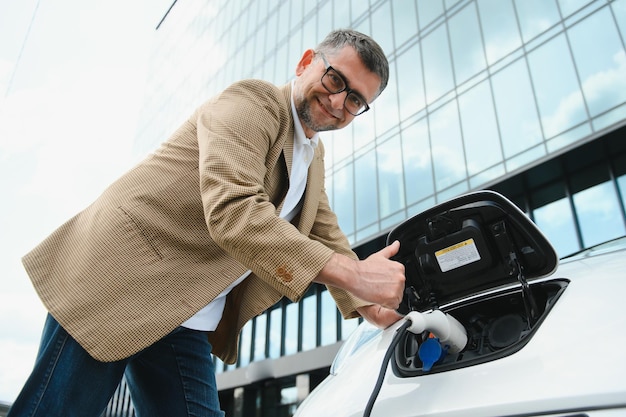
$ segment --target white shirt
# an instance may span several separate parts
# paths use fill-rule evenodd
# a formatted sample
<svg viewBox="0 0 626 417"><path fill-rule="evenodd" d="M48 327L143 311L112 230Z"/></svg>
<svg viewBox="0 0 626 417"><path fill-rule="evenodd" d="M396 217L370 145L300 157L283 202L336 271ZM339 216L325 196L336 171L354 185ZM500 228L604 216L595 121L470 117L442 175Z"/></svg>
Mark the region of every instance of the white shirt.
<svg viewBox="0 0 626 417"><path fill-rule="evenodd" d="M318 145L319 137L317 133L310 139L306 138L296 110L292 95L291 100L291 106L294 123L294 142L292 164L290 175L289 189L279 216L288 221L292 220L300 210L308 176L308 170L314 155L315 149ZM194 330L211 331L216 329L222 316L227 294L237 285L250 275L252 271L248 270L220 294L210 303L181 325Z"/></svg>

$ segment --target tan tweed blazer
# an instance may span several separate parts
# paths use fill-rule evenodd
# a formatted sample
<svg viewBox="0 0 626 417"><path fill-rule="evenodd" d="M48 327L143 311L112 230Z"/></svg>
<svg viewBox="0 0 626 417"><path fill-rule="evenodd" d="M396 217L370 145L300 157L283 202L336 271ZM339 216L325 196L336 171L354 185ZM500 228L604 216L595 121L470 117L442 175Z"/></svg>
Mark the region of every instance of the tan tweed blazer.
<svg viewBox="0 0 626 417"><path fill-rule="evenodd" d="M293 120L290 104L291 85L279 87L257 80L247 80L235 84L204 104L155 152L115 182L91 205L64 224L23 258L23 263L44 305L68 332L98 361L114 361L129 357L163 337L206 305L249 268L254 273L228 295L224 316L217 330L209 336L215 354L228 363L236 361L238 336L243 325L284 297L298 301L334 251L356 258L330 209L324 186L323 144L318 145L310 170L301 213L291 224L277 216L286 193L293 150ZM344 317L357 317L355 307L366 304L347 293L330 288Z"/></svg>

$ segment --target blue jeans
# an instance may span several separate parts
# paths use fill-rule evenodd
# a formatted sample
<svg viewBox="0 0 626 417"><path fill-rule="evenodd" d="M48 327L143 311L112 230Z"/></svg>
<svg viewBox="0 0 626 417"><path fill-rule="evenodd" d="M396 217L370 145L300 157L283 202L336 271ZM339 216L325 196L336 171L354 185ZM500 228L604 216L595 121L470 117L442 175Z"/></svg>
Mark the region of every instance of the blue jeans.
<svg viewBox="0 0 626 417"><path fill-rule="evenodd" d="M44 417L101 416L121 379L125 374L137 417L208 416L223 417L224 413L220 410L210 344L205 332L180 327L153 345L131 357L117 362L100 362L94 359L64 330L52 316L47 316L40 347L32 373L9 412L8 417Z"/></svg>

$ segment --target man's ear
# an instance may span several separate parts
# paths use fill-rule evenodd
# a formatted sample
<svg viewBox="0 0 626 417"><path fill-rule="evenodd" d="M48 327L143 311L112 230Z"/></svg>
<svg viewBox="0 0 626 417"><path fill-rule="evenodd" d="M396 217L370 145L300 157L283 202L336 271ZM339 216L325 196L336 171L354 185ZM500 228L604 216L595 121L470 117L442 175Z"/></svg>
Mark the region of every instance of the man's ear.
<svg viewBox="0 0 626 417"><path fill-rule="evenodd" d="M315 55L316 55L314 50L312 49L307 49L303 54L301 58L296 67L296 75L299 76L303 73L306 68L314 61Z"/></svg>

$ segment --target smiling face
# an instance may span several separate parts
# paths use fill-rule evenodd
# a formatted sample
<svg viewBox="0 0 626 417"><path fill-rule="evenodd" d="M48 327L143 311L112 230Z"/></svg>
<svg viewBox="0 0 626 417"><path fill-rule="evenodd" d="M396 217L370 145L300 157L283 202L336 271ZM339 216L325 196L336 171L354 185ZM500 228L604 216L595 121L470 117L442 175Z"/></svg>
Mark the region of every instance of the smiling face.
<svg viewBox="0 0 626 417"><path fill-rule="evenodd" d="M349 124L355 117L344 108L344 102L347 92L332 94L322 85L321 79L326 69L323 60L312 50L306 50L296 68L296 79L293 92L295 107L307 137L311 137L317 132L343 128ZM365 67L357 53L352 47L346 46L335 54L326 56L327 61L346 81L350 89L356 92L370 103L375 97L380 85L380 78Z"/></svg>

